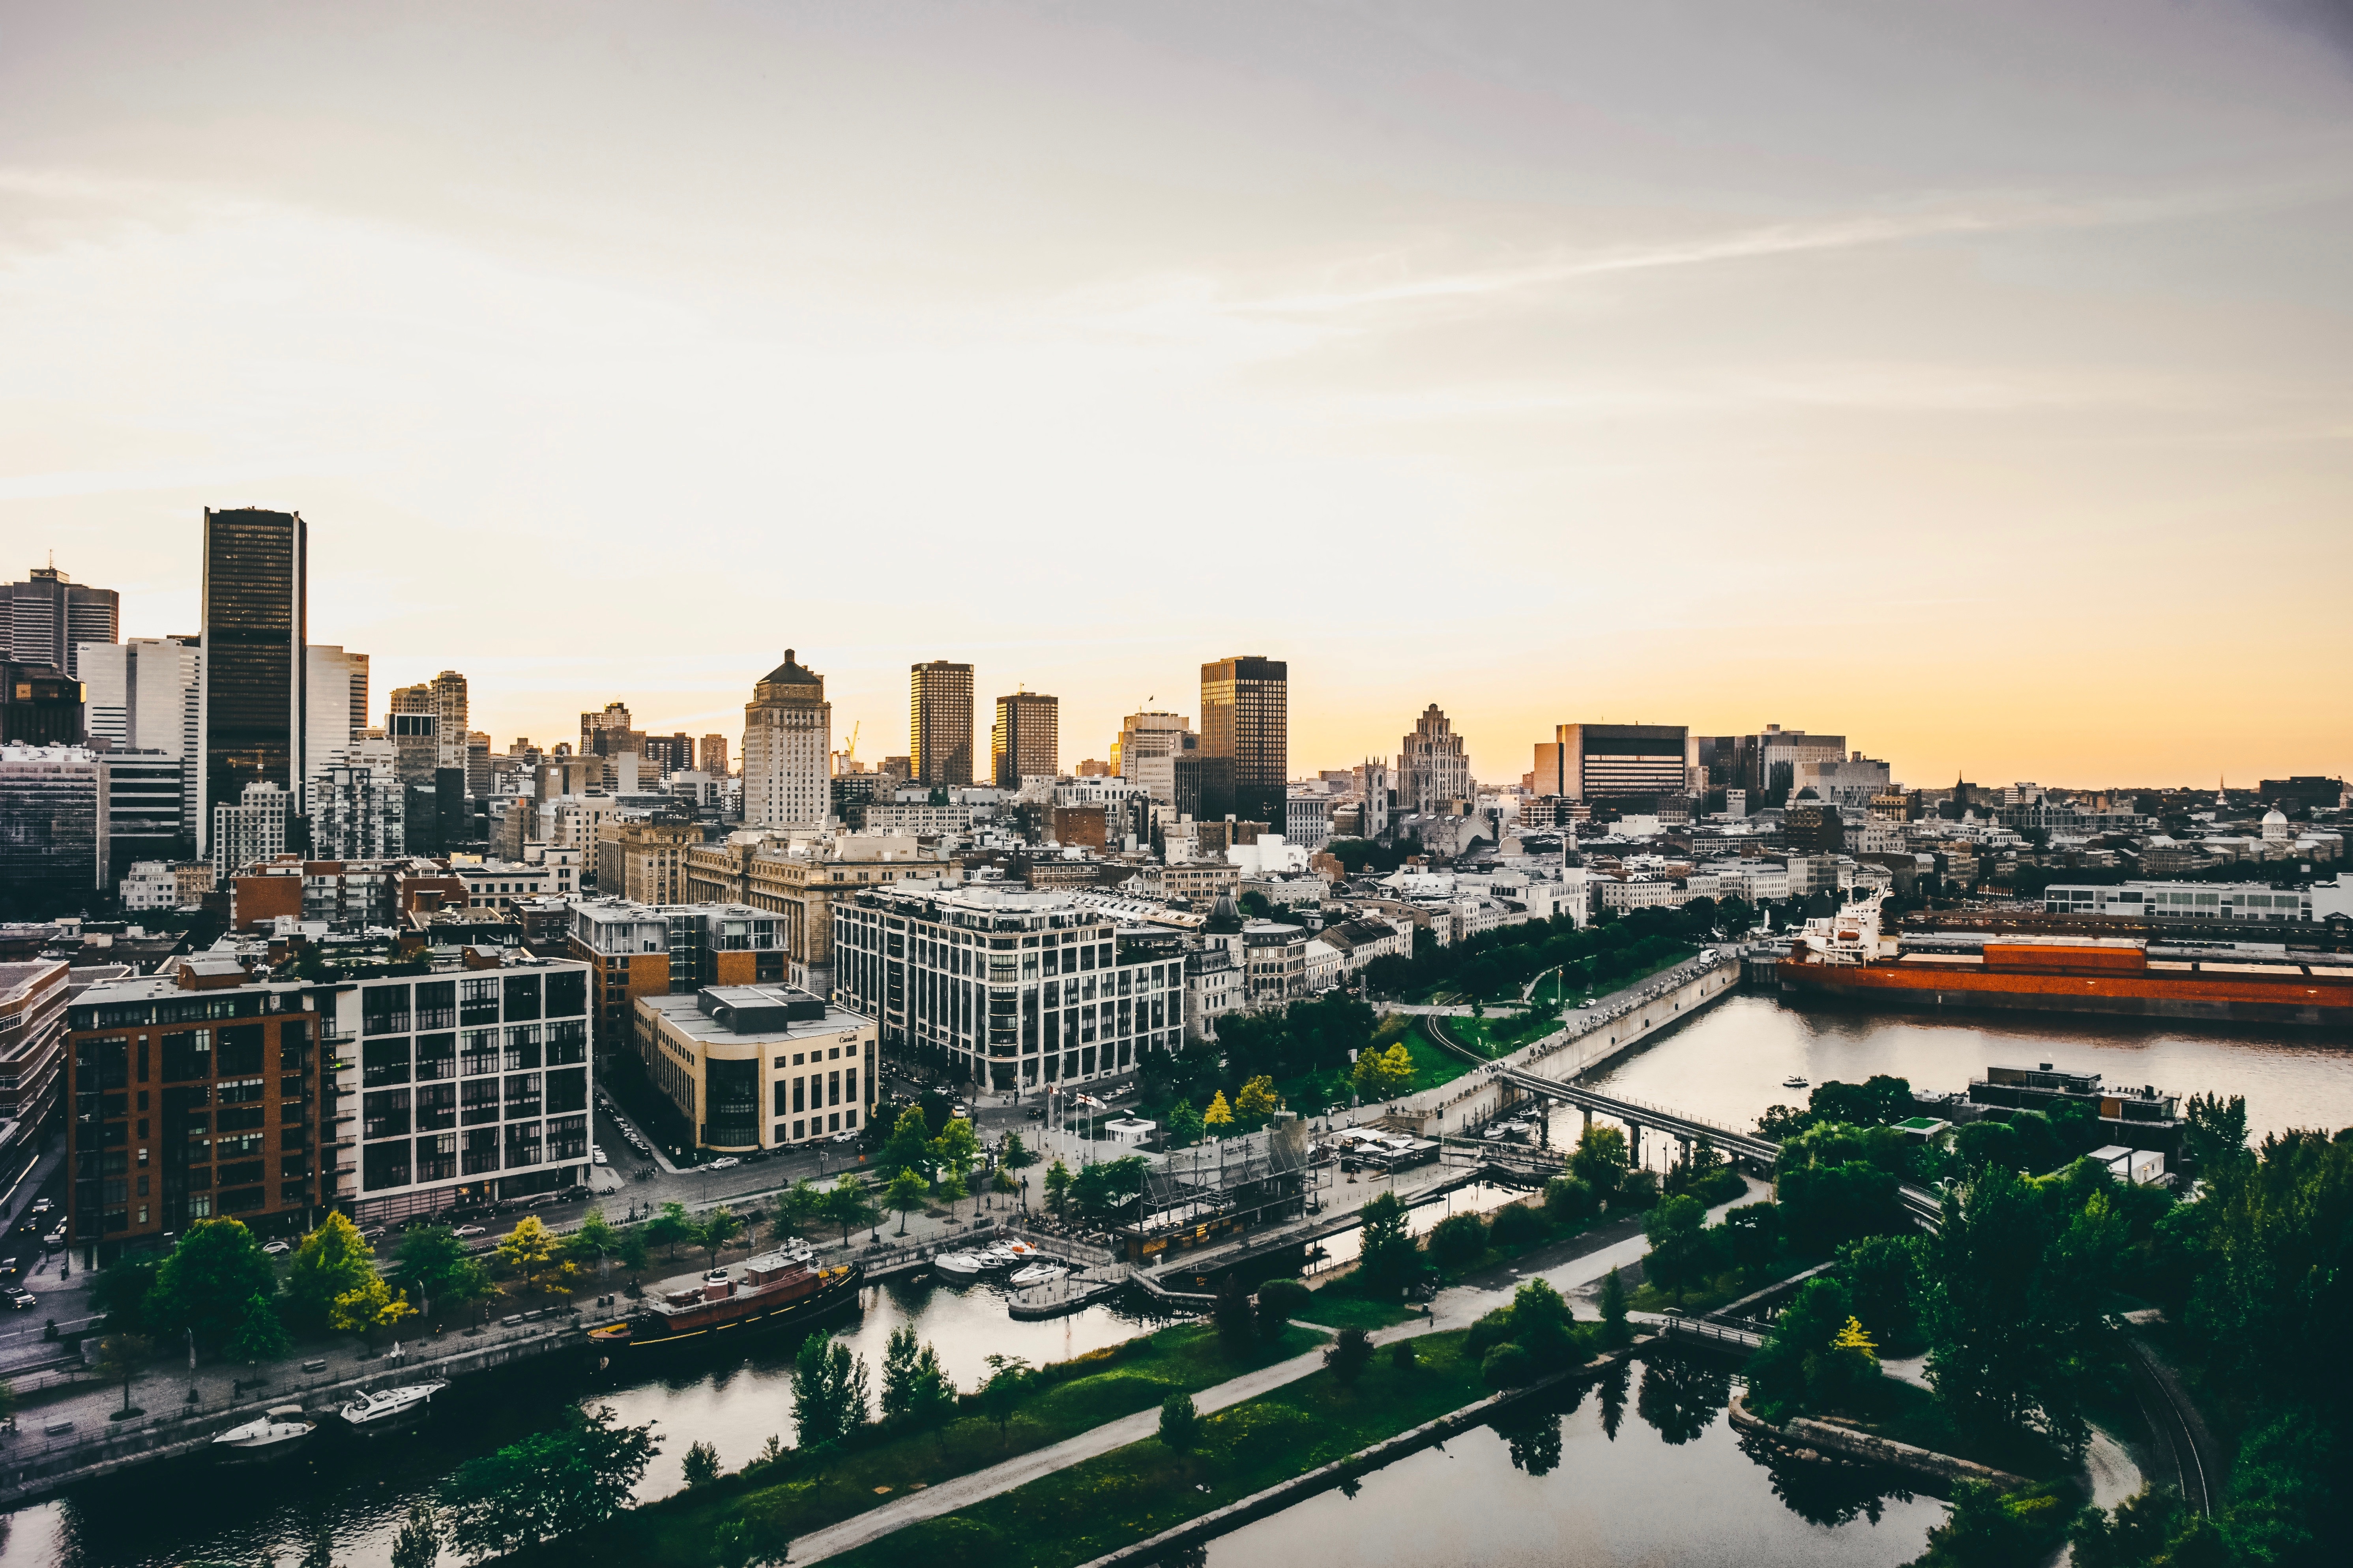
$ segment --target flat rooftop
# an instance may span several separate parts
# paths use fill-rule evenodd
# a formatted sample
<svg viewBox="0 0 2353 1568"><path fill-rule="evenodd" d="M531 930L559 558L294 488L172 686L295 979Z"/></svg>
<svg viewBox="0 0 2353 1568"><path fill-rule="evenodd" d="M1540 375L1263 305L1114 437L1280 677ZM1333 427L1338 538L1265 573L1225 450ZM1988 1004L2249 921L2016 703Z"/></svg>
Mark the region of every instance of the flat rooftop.
<svg viewBox="0 0 2353 1568"><path fill-rule="evenodd" d="M786 985L712 987L698 994L659 994L638 998L639 1005L651 1009L685 1037L715 1045L776 1043L828 1036L873 1026L873 1020Z"/></svg>

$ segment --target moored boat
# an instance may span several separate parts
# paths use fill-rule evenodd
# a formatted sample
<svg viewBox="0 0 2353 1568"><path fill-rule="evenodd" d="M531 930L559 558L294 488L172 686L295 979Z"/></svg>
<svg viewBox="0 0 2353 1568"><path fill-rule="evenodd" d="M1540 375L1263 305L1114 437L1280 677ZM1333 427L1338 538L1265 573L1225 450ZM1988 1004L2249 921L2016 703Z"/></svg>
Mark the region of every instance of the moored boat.
<svg viewBox="0 0 2353 1568"><path fill-rule="evenodd" d="M411 1428L420 1423L428 1412L431 1397L448 1385L439 1381L362 1394L341 1407L338 1414L354 1434L371 1436Z"/></svg>
<svg viewBox="0 0 2353 1568"><path fill-rule="evenodd" d="M315 1424L304 1419L303 1408L298 1404L270 1406L263 1415L216 1435L210 1445L213 1452L223 1463L248 1464L271 1462L302 1450L316 1430Z"/></svg>
<svg viewBox="0 0 2353 1568"><path fill-rule="evenodd" d="M939 1255L932 1259L934 1270L954 1278L965 1279L976 1277L984 1271L987 1266L982 1255L970 1252L959 1251Z"/></svg>
<svg viewBox="0 0 2353 1568"><path fill-rule="evenodd" d="M608 1357L625 1352L726 1342L737 1336L807 1320L828 1309L855 1300L864 1268L855 1261L818 1268L808 1253L765 1253L743 1263L657 1286L628 1319L589 1331L588 1342Z"/></svg>
<svg viewBox="0 0 2353 1568"><path fill-rule="evenodd" d="M1012 1275L1008 1282L1015 1287L1023 1288L1049 1283L1066 1276L1070 1270L1059 1265L1043 1260L1030 1263Z"/></svg>

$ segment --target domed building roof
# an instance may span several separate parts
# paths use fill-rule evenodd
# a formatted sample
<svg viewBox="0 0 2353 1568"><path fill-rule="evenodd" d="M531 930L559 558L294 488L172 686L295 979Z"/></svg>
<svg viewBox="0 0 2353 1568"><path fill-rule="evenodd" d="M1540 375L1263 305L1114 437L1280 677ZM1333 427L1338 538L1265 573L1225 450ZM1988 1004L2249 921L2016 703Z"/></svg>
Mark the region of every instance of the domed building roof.
<svg viewBox="0 0 2353 1568"><path fill-rule="evenodd" d="M1812 785L1809 784L1800 788L1791 799L1791 805L1809 803L1820 804L1822 798Z"/></svg>
<svg viewBox="0 0 2353 1568"><path fill-rule="evenodd" d="M1213 905L1203 930L1208 934L1237 934L1242 930L1243 921L1242 913L1229 891L1220 894Z"/></svg>

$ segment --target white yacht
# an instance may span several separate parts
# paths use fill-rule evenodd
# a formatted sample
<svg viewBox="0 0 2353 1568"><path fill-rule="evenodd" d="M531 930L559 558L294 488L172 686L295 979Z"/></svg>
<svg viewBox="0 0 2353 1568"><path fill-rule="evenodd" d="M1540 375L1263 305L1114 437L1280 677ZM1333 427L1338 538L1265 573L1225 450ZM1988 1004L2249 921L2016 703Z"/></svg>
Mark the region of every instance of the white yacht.
<svg viewBox="0 0 2353 1568"><path fill-rule="evenodd" d="M410 1427L420 1422L427 1413L431 1397L448 1385L438 1381L427 1384L403 1386L360 1394L342 1407L338 1414L354 1434L371 1436Z"/></svg>
<svg viewBox="0 0 2353 1568"><path fill-rule="evenodd" d="M1009 1283L1018 1288L1024 1288L1050 1283L1064 1277L1069 1272L1067 1268L1048 1261L1035 1261L1010 1276Z"/></svg>
<svg viewBox="0 0 2353 1568"><path fill-rule="evenodd" d="M315 1424L305 1419L301 1405L297 1404L270 1406L262 1416L219 1433L212 1441L211 1449L225 1463L248 1464L268 1462L292 1454L305 1446L315 1432Z"/></svg>
<svg viewBox="0 0 2353 1568"><path fill-rule="evenodd" d="M957 1251L939 1255L933 1259L934 1268L937 1272L959 1279L968 1279L980 1275L987 1266L981 1256L970 1252Z"/></svg>

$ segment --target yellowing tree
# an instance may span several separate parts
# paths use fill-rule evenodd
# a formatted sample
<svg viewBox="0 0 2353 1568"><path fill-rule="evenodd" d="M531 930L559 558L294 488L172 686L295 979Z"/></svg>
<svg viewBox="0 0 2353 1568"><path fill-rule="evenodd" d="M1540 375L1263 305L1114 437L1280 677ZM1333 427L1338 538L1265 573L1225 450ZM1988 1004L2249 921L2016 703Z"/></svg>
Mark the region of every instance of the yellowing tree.
<svg viewBox="0 0 2353 1568"><path fill-rule="evenodd" d="M547 1289L560 1293L568 1289L568 1280L576 1271L575 1266L557 1260L557 1239L536 1215L526 1215L496 1247L500 1261L517 1271L526 1290Z"/></svg>
<svg viewBox="0 0 2353 1568"><path fill-rule="evenodd" d="M1410 1055L1401 1041L1382 1051L1367 1048L1360 1053L1355 1070L1355 1081L1361 1095L1367 1100L1388 1099L1405 1090L1411 1084L1415 1072Z"/></svg>
<svg viewBox="0 0 2353 1568"><path fill-rule="evenodd" d="M1876 1347L1856 1318L1849 1315L1845 1325L1833 1342L1833 1348L1843 1350L1857 1350L1876 1358Z"/></svg>
<svg viewBox="0 0 2353 1568"><path fill-rule="evenodd" d="M1248 1079L1238 1091L1234 1110L1248 1126L1263 1125L1281 1107L1281 1100L1274 1091L1271 1076L1262 1075Z"/></svg>
<svg viewBox="0 0 2353 1568"><path fill-rule="evenodd" d="M1212 1135L1222 1137L1231 1131L1234 1119L1234 1114L1220 1089L1202 1115L1203 1123Z"/></svg>
<svg viewBox="0 0 2353 1568"><path fill-rule="evenodd" d="M361 1333L372 1347L375 1330L394 1327L406 1317L414 1316L417 1310L408 1303L405 1291L395 1294L381 1277L371 1277L358 1287L337 1298L330 1309L329 1325L337 1331Z"/></svg>

